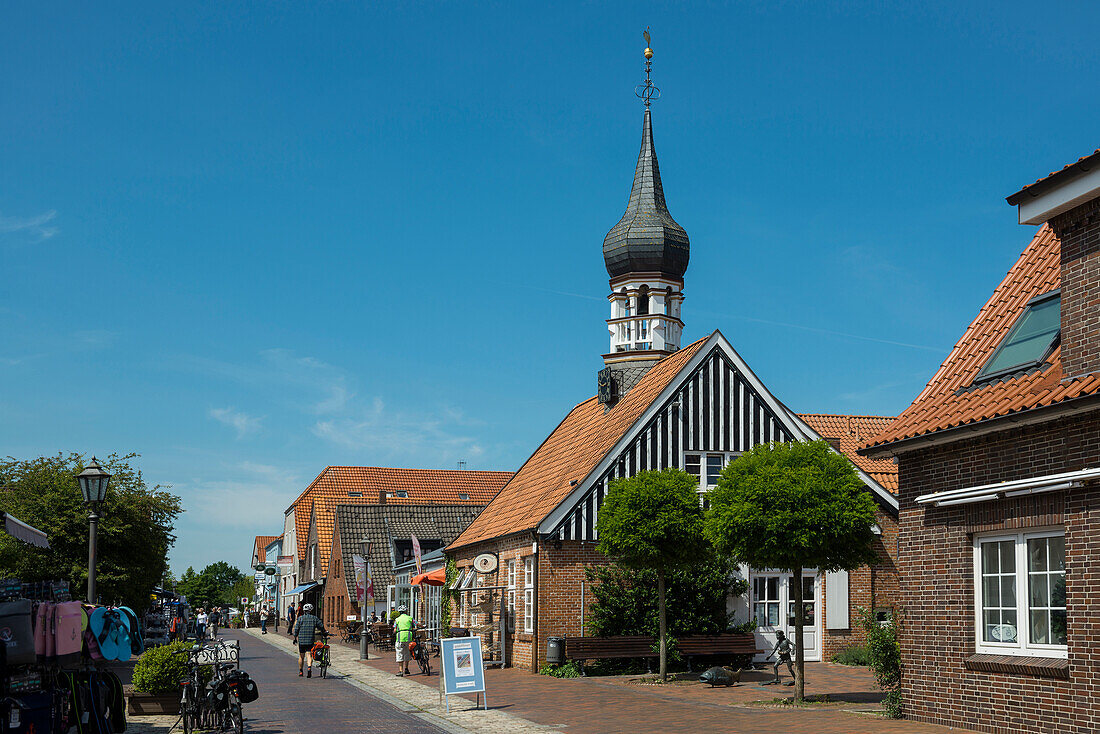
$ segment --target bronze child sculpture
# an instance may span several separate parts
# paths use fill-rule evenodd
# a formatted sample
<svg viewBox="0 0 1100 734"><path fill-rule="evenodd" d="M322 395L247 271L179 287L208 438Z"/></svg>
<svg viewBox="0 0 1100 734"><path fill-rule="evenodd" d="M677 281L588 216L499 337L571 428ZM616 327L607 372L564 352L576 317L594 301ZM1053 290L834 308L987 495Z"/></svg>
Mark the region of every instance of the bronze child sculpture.
<svg viewBox="0 0 1100 734"><path fill-rule="evenodd" d="M773 655L779 654L773 665L775 677L774 680L765 682L765 685L780 683L780 675L779 670L781 665L785 664L792 678L792 680L785 685L793 686L795 674L793 669L792 656L794 649L793 643L787 639L784 632L780 630L776 632L777 637L777 641L773 649L764 660L770 659Z"/></svg>

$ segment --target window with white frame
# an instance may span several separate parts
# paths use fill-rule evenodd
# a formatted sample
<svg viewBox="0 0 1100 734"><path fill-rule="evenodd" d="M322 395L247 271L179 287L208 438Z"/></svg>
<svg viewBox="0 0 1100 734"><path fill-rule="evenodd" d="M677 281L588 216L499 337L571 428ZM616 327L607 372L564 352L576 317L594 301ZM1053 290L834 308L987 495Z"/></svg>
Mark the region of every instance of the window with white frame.
<svg viewBox="0 0 1100 734"><path fill-rule="evenodd" d="M515 559L507 562L507 606L509 614L509 625L514 630L516 603L516 582L517 576Z"/></svg>
<svg viewBox="0 0 1100 734"><path fill-rule="evenodd" d="M534 594L535 590L534 567L534 558L531 557L524 559L524 632L529 633L534 633Z"/></svg>
<svg viewBox="0 0 1100 734"><path fill-rule="evenodd" d="M706 510L709 504L704 494L716 486L721 470L731 461L741 454L737 452L701 452L699 453L684 453L684 469L699 480L699 492L701 496L701 503Z"/></svg>
<svg viewBox="0 0 1100 734"><path fill-rule="evenodd" d="M983 536L976 539L974 551L975 576L976 650L986 653L1048 657L1067 657L1067 627L1065 581L1065 546L1063 530L1049 530Z"/></svg>

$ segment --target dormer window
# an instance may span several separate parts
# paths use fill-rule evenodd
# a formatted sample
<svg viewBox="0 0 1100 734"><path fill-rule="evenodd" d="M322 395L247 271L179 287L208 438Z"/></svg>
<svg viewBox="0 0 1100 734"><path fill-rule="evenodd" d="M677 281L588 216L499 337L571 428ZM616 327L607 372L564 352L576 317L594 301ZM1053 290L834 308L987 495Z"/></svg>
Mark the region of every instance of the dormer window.
<svg viewBox="0 0 1100 734"><path fill-rule="evenodd" d="M1054 291L1032 299L992 356L976 377L974 382L981 382L1039 366L1050 354L1056 345L1060 334L1060 291Z"/></svg>

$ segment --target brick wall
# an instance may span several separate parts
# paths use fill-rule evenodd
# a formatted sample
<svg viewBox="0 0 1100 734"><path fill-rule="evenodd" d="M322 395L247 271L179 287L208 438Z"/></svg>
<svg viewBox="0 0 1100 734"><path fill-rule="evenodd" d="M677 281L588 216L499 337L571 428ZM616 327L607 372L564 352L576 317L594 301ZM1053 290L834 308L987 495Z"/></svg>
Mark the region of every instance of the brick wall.
<svg viewBox="0 0 1100 734"><path fill-rule="evenodd" d="M897 563L898 535L898 521L893 515L880 509L876 515L876 521L882 531L876 542L875 549L881 560L872 566L865 566L849 573L849 628L842 630L828 630L828 611L823 590L820 603L823 629L822 660L828 661L838 652L845 648L865 644L866 637L859 620L859 609L871 610L883 608L894 609L899 606L900 593Z"/></svg>
<svg viewBox="0 0 1100 734"><path fill-rule="evenodd" d="M532 650L536 647L538 636L537 615L535 632L530 634L523 631L525 609L524 604L524 563L527 558L537 558L539 554L532 553L533 538L531 534L524 533L493 540L459 549L454 553L449 553L448 557L454 559L459 570L472 568L473 558L482 553L492 553L498 557L498 569L490 574L479 574L479 580L482 586L507 586L508 561L516 561L516 598L514 618L509 626L512 631L506 640L509 666L538 671L532 667ZM465 623L467 627L475 627L497 621L496 606L493 614L471 613L468 606L471 598L482 595L467 593L462 595L462 606L452 601L452 626L464 626L459 611L466 608ZM536 580L536 605L537 609L539 588Z"/></svg>
<svg viewBox="0 0 1100 734"><path fill-rule="evenodd" d="M900 455L901 501L899 563L904 614L901 637L904 672L903 695L907 716L916 720L971 728L984 732L1088 732L1100 730L1100 691L1094 686L1100 672L1094 649L1100 638L1100 617L1095 612L1100 586L1100 543L1100 486L938 509L916 505L914 499L921 494L1066 471L1100 465L1100 413L1095 412L910 452ZM1023 672L985 672L967 668L967 661L975 652L973 540L975 533L1027 527L1064 527L1066 532L1066 583L1068 624L1069 680Z"/></svg>
<svg viewBox="0 0 1100 734"><path fill-rule="evenodd" d="M1063 373L1063 381L1095 372L1100 371L1100 199L1096 199L1054 218L1050 224L1061 240L1061 358Z"/></svg>

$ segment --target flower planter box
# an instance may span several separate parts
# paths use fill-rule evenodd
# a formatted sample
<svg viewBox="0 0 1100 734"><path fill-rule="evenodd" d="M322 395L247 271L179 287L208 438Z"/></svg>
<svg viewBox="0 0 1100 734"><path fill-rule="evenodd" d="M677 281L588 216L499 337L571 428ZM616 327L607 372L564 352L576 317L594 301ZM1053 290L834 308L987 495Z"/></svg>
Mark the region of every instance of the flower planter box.
<svg viewBox="0 0 1100 734"><path fill-rule="evenodd" d="M128 694L127 705L127 714L132 716L178 714L180 710L180 694L153 694L137 692L132 692Z"/></svg>

